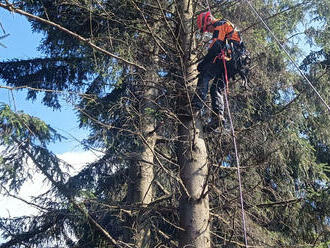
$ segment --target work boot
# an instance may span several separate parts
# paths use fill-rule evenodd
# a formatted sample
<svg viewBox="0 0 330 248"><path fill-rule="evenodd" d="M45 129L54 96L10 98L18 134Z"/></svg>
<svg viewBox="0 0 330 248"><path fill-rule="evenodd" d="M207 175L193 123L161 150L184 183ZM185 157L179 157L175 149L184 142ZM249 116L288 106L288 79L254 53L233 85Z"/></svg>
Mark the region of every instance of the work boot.
<svg viewBox="0 0 330 248"><path fill-rule="evenodd" d="M221 115L212 115L211 120L208 124L206 129L207 129L208 132L219 132L221 131L221 127L224 127L225 125L225 120L223 116Z"/></svg>

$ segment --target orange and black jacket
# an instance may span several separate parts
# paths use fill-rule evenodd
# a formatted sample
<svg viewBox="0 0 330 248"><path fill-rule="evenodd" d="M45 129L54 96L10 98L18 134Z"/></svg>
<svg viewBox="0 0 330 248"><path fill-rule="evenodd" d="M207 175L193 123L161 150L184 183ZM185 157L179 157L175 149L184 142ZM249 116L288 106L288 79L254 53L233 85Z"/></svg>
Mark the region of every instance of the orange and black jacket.
<svg viewBox="0 0 330 248"><path fill-rule="evenodd" d="M235 29L234 25L228 21L224 19L222 20L214 20L211 25L213 25L215 29L214 30L212 40L212 44L211 42L210 49L214 44L214 43L218 41L223 42L227 41L225 40L231 41L235 41L239 43L241 42L241 39L238 31L236 30Z"/></svg>
<svg viewBox="0 0 330 248"><path fill-rule="evenodd" d="M226 41L226 40L231 41L233 41L238 44L242 41L241 40L239 33L235 28L233 24L228 21L224 19L220 20L214 20L211 25L213 25L215 28L213 33L212 42L210 45L207 55L206 55L201 63L205 64L211 61L213 61L214 57L218 55L223 48L225 47Z"/></svg>

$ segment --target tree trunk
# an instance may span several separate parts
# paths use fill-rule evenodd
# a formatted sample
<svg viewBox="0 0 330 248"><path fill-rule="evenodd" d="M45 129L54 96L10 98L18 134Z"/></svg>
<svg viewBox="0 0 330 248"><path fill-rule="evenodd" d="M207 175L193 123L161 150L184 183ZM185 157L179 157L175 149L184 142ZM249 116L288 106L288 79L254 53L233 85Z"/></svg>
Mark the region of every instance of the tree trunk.
<svg viewBox="0 0 330 248"><path fill-rule="evenodd" d="M141 152L140 159L141 160L136 163L137 169L136 187L132 189L135 190L135 202L140 203L142 208L146 208L153 198L152 182L154 178L154 165L153 167L154 159L154 153L153 153L156 142L156 138L155 133L151 134L155 128L155 121L154 117L148 116L148 113L145 113L147 108L153 108L152 98L153 100L156 94L154 89L150 88L145 93L142 105L143 111L142 110L144 120L141 121L141 125L144 129L143 131L143 135L145 139L145 143L143 145L143 151ZM150 222L148 217L144 215L149 213L142 210L139 215L137 219L136 228L135 244L140 248L146 248L150 247Z"/></svg>
<svg viewBox="0 0 330 248"><path fill-rule="evenodd" d="M179 162L181 169L181 176L185 189L182 186L182 197L180 201L180 217L181 227L185 230L180 237L180 247L209 248L210 246L209 219L209 201L207 193L207 175L208 171L206 146L200 131L202 127L200 121L196 121L196 126L194 130L192 121L188 121L184 123L186 127L180 124L179 131L180 137L183 137L180 142L178 151L179 153Z"/></svg>
<svg viewBox="0 0 330 248"><path fill-rule="evenodd" d="M180 247L209 248L210 244L209 217L209 203L207 181L208 168L207 157L207 152L205 142L203 136L202 124L200 120L195 118L189 118L190 112L188 107L183 110L184 112L181 119L182 123L178 126L178 135L179 139L178 146L178 161L180 165L180 175L183 182L182 191L182 197L180 200L180 218L181 226L184 230L180 238ZM196 80L192 82L192 85L188 85L197 75L196 65L192 65L192 61L196 61L196 55L191 54L190 51L195 49L195 43L191 35L191 27L193 15L192 1L186 0L180 0L180 11L183 27L181 38L181 46L184 53L183 58L185 71L183 72L185 80L183 83L185 86L181 87L185 92L181 95L186 95L185 100L179 101L179 105L185 104L189 103L188 94L184 89L188 87L196 87Z"/></svg>
<svg viewBox="0 0 330 248"><path fill-rule="evenodd" d="M126 238L126 241L132 240L137 247L142 248L150 247L150 234L149 219L142 214L148 214L144 210L153 199L153 195L152 182L154 178L154 173L153 169L154 158L153 151L155 146L156 140L155 134L147 135L155 129L154 118L146 117L140 124L143 128L142 132L144 137L144 143L140 146L141 152L132 161L132 165L129 172L130 178L130 182L128 186L128 203L141 206L138 216L135 216L128 224L132 230L125 234ZM155 93L150 89L145 92L142 105L145 109L150 103L150 99ZM146 114L142 114L142 116L146 116Z"/></svg>
<svg viewBox="0 0 330 248"><path fill-rule="evenodd" d="M137 204L141 206L141 208L137 217L133 222L136 222L131 227L135 229L134 240L136 247L142 248L146 248L150 247L150 222L148 216L148 211L143 211L153 199L152 181L154 180L154 150L157 139L156 133L154 132L155 128L155 119L151 110L155 108L154 103L157 93L155 86L157 79L157 75L153 66L157 65L158 57L155 55L150 57L152 66L150 66L148 73L144 78L144 82L140 82L143 86L139 109L141 114L140 125L141 140L142 142L139 148L139 154L133 164L130 174L130 182L128 192L128 199L131 204ZM157 54L157 48L154 47L155 51L150 51L151 54Z"/></svg>

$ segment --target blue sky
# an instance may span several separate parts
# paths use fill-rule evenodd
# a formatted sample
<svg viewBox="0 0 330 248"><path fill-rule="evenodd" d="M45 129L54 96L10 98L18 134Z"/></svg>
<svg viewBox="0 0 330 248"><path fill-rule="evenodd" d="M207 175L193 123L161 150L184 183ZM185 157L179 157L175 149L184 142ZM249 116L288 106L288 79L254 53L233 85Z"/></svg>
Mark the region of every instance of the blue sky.
<svg viewBox="0 0 330 248"><path fill-rule="evenodd" d="M66 103L65 99L62 99L63 107L61 110L55 111L42 105L39 97L35 102L26 101L26 91L22 90L18 91L13 91L13 94L8 90L0 88L0 101L10 105L14 110L14 104L17 111L23 111L28 114L38 117L54 128L68 139L60 143L50 145L50 149L55 153L60 154L65 152L80 151L83 149L75 139L82 140L87 134L86 130L79 129L75 112L70 104ZM5 30L10 35L4 39L0 40L7 48L0 47L0 61L5 61L11 59L27 59L42 56L42 55L37 49L41 39L42 39L42 35L37 33L32 33L30 24L25 17L0 9L0 22ZM4 35L3 34L2 30L0 30L0 36ZM0 85L4 85L2 81Z"/></svg>

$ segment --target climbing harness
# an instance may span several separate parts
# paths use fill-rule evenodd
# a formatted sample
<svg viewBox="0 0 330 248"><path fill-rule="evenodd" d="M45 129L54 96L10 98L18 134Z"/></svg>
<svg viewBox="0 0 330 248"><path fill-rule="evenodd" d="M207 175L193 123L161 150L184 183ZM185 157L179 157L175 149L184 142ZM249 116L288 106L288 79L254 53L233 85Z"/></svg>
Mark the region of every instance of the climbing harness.
<svg viewBox="0 0 330 248"><path fill-rule="evenodd" d="M220 60L225 59L226 61L230 61L232 59L231 54L231 50L230 53L227 49L226 53L222 48L221 52L222 53L220 53L213 59L213 63L215 63L218 58Z"/></svg>
<svg viewBox="0 0 330 248"><path fill-rule="evenodd" d="M219 59L220 60L225 59L226 61L230 61L232 60L234 70L234 74L230 76L235 80L235 75L237 74L241 77L242 81L242 85L246 90L248 87L248 82L249 84L248 75L250 70L249 69L250 63L251 65L251 60L249 55L245 48L244 44L241 43L236 46L233 45L233 42L230 42L226 41L226 48L221 50L221 54L220 52L213 60L213 64L214 63ZM227 92L229 92L228 87L227 88ZM228 72L225 73L228 75ZM226 67L225 70L227 70Z"/></svg>
<svg viewBox="0 0 330 248"><path fill-rule="evenodd" d="M221 56L224 68L224 77L226 86L226 90L224 91L226 106L230 123L231 132L232 134L235 153L236 164L237 166L237 171L239 187L240 200L242 217L243 228L244 236L245 247L247 248L248 246L247 236L246 223L245 217L244 202L243 196L242 183L240 169L240 165L237 146L235 133L231 114L228 98L228 75L227 71L225 51L223 49L221 52Z"/></svg>

